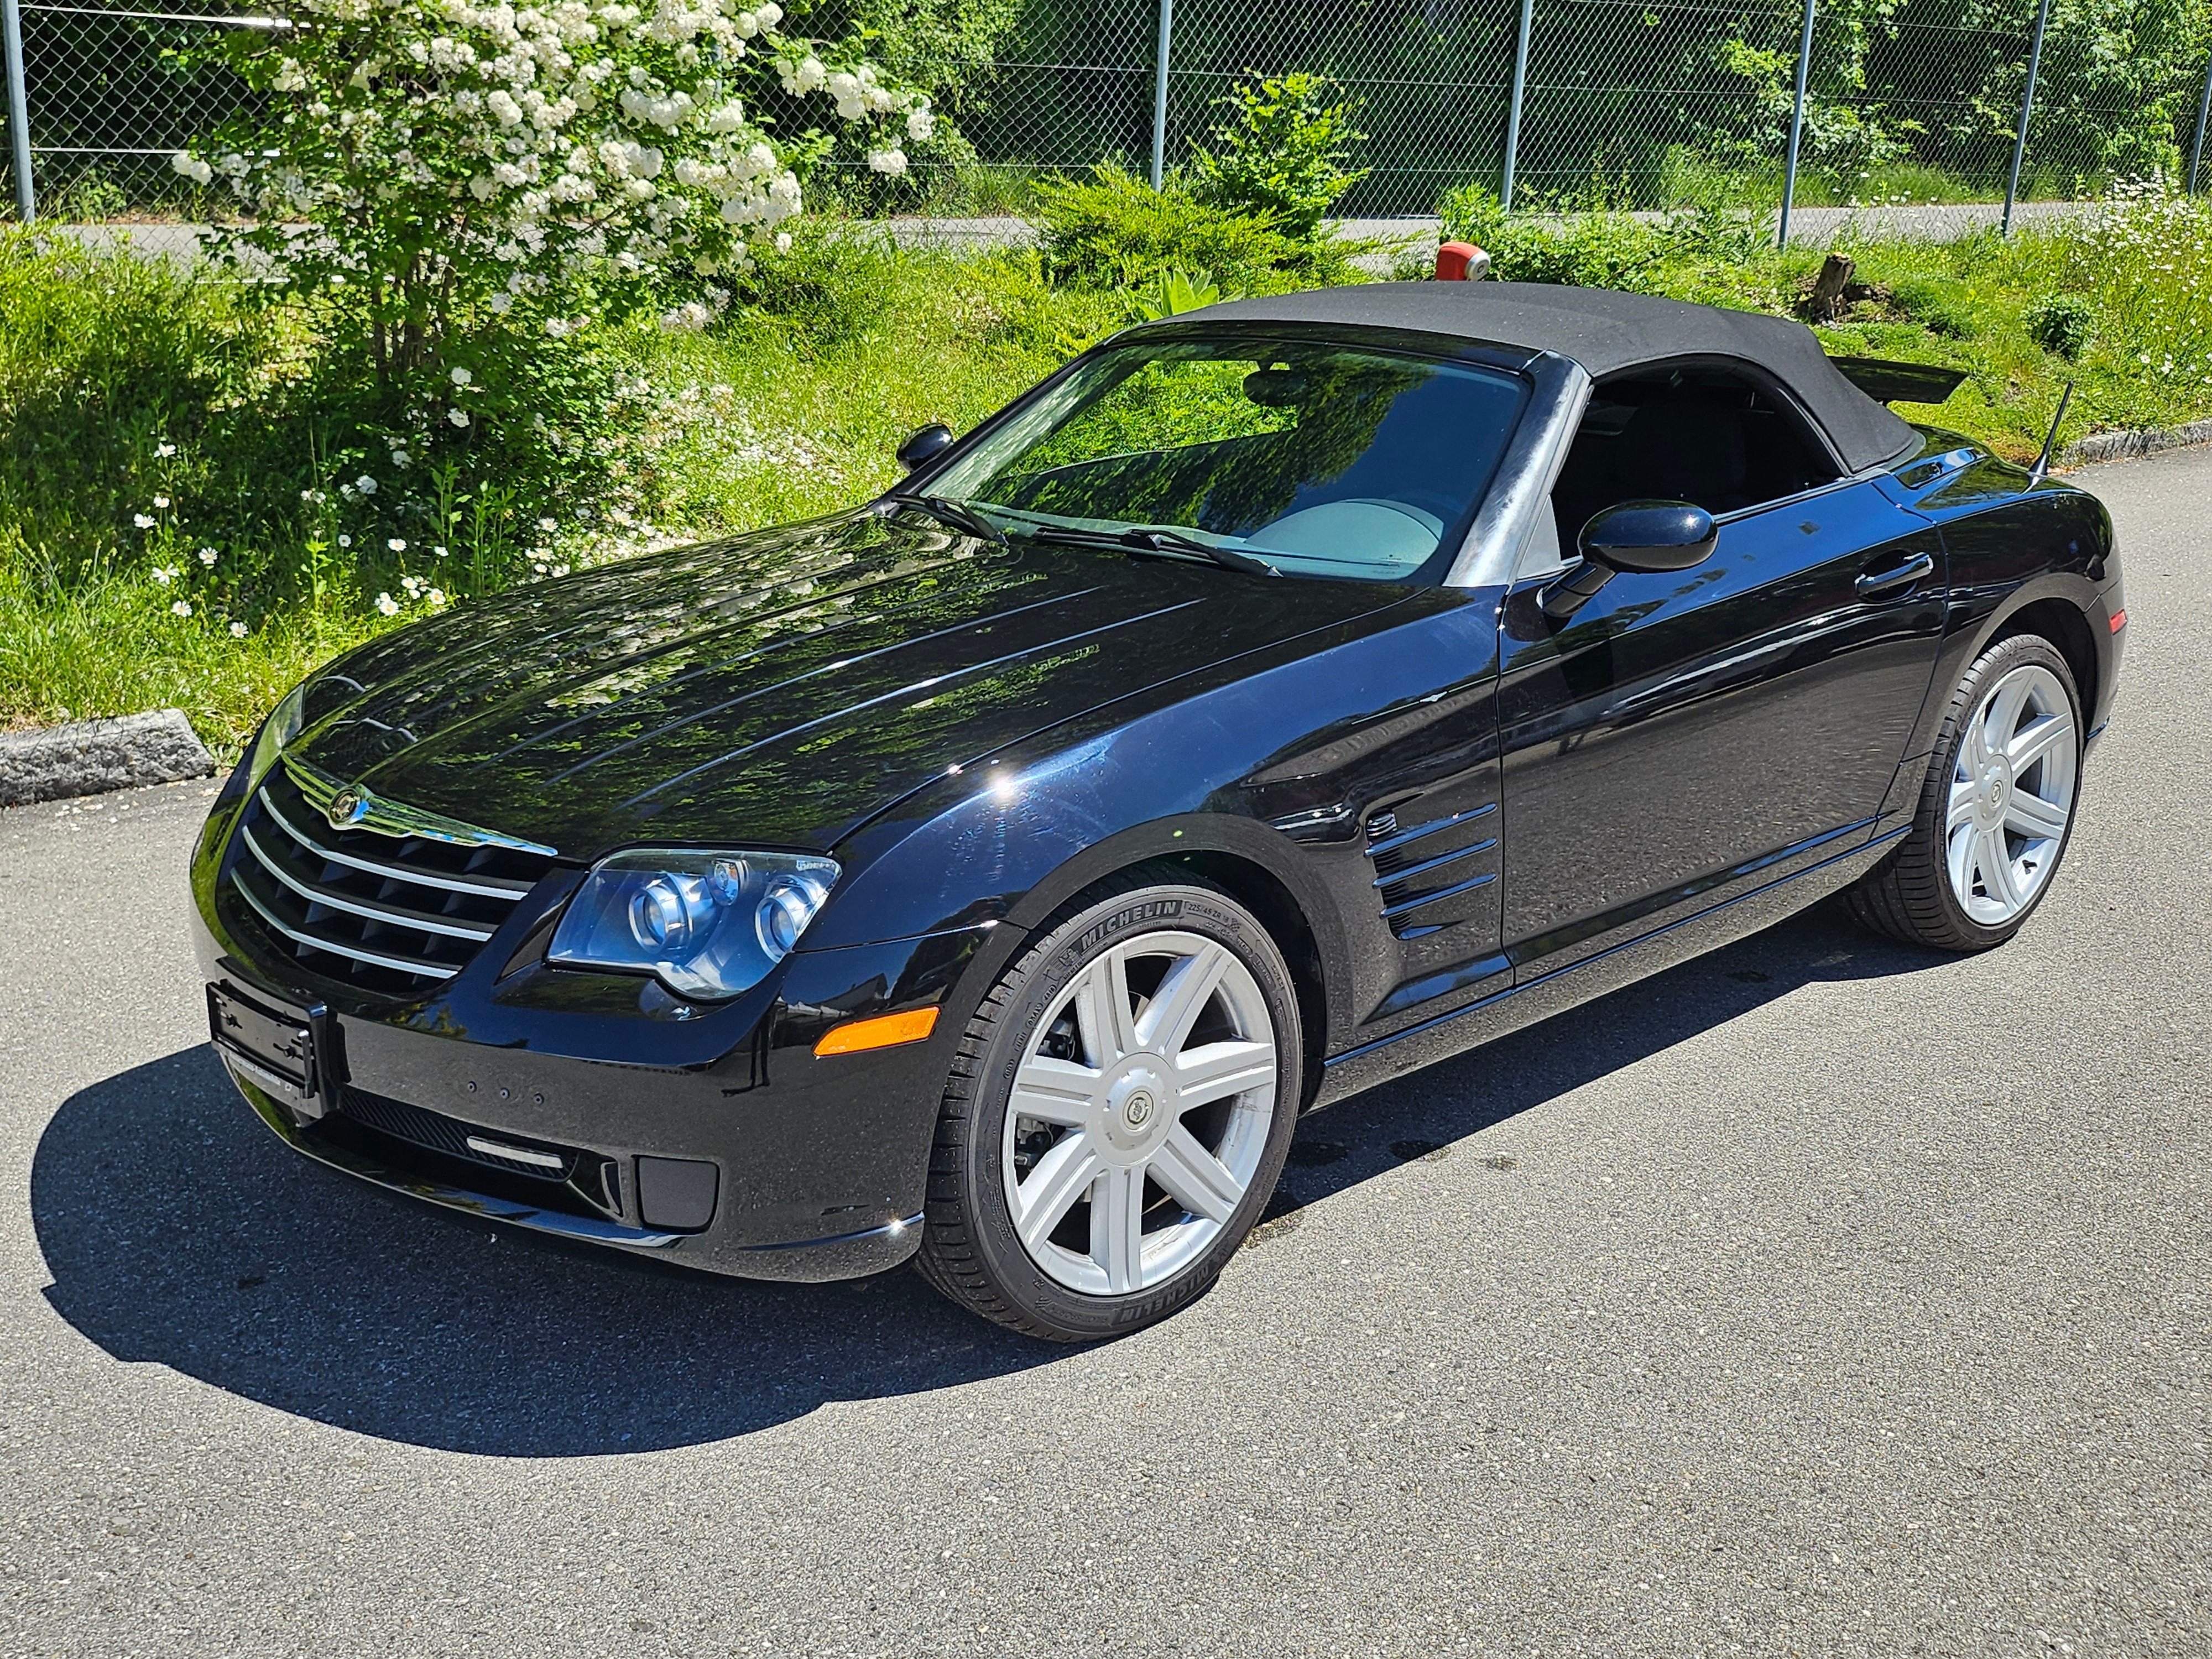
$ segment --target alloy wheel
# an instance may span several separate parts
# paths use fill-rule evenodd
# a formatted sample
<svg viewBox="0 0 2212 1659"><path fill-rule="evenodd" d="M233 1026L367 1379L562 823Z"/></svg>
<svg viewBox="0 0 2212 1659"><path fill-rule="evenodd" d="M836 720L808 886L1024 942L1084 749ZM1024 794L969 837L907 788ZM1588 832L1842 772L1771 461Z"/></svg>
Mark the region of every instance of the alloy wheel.
<svg viewBox="0 0 2212 1659"><path fill-rule="evenodd" d="M2022 914L2033 902L2063 845L2075 794L2079 750L2072 701L2057 674L2033 662L2008 672L1989 690L1965 728L1955 761L1946 820L1947 863L1954 895L1972 921L1984 927L2000 927Z"/></svg>
<svg viewBox="0 0 2212 1659"><path fill-rule="evenodd" d="M1277 1038L1266 1000L1251 970L1223 945L1193 933L1164 929L1114 944L1087 965L1038 1023L1017 1069L1002 1139L1004 1185L1015 1231L1031 1261L1060 1285L1089 1295L1121 1295L1163 1282L1203 1254L1236 1211L1262 1162L1277 1107Z"/></svg>

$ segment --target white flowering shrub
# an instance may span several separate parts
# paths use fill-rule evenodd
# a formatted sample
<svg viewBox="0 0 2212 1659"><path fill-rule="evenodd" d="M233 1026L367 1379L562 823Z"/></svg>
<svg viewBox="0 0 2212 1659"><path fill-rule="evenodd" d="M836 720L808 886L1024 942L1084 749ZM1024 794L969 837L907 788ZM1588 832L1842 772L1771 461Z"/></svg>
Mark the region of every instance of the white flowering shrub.
<svg viewBox="0 0 2212 1659"><path fill-rule="evenodd" d="M223 250L276 289L348 324L385 386L430 369L456 432L474 418L440 373L457 336L559 340L598 320L674 302L671 326L696 327L728 302L726 282L803 210L802 170L850 130L880 172L903 173L908 145L927 142L935 121L926 96L892 83L864 58L858 36L836 43L809 38L775 0L665 0L477 4L471 0L295 0L285 32L237 32L223 50L264 100L203 145L173 158L178 172L229 195L239 218L220 234Z"/></svg>

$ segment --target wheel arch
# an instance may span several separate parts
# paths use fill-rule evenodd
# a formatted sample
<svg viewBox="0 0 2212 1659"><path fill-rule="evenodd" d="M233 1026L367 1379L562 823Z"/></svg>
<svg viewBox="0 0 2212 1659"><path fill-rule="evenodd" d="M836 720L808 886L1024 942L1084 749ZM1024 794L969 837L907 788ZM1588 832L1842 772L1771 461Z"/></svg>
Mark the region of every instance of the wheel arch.
<svg viewBox="0 0 2212 1659"><path fill-rule="evenodd" d="M1976 653L2014 635L2032 635L2045 638L2060 652L2074 677L2083 721L2092 722L2100 704L2102 671L2093 632L2085 611L2071 598L2052 595L2033 600L2006 614Z"/></svg>

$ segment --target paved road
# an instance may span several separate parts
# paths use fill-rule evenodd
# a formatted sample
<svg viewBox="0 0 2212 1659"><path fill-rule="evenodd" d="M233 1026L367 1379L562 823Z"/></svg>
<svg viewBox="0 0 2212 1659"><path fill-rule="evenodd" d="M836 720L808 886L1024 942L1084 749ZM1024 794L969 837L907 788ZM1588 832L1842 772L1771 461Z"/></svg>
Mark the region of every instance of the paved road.
<svg viewBox="0 0 2212 1659"><path fill-rule="evenodd" d="M845 1287L762 1288L583 1255L414 1207L294 1159L235 1101L204 1049L179 877L204 785L0 814L0 1655L1426 1654L2179 1655L2212 1652L2207 1330L2212 862L2206 850L2212 453L2197 450L2091 473L2124 528L2134 619L2130 678L2059 890L2013 946L1972 961L1895 949L1821 913L1309 1121L1287 1183L1298 1200L1206 1299L1161 1329L1086 1351L1029 1344L955 1313L906 1272Z"/></svg>
<svg viewBox="0 0 2212 1659"><path fill-rule="evenodd" d="M1825 246L1848 227L1869 235L1942 241L1954 240L2000 223L2002 204L1912 204L1861 209L1800 207L1792 215L1791 241L1802 246ZM908 246L981 247L1034 245L1037 231L1029 222L1014 216L936 218L906 216L881 221L896 241ZM185 261L196 258L207 226L180 222L58 225L54 228L100 248L126 241L143 253ZM1339 222L1344 234L1393 246L1404 242L1433 242L1441 222L1433 217L1355 218ZM2081 214L2095 204L2078 202L2019 203L2014 215L2015 226ZM1658 212L1635 216L1656 222L1667 216ZM1388 269L1389 258L1369 260L1379 270Z"/></svg>

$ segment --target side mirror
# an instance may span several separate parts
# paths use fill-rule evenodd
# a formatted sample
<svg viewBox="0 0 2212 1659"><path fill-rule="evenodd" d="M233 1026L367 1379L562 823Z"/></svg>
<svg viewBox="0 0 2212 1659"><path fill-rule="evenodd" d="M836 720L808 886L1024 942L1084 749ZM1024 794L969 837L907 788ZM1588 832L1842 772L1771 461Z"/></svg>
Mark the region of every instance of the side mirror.
<svg viewBox="0 0 2212 1659"><path fill-rule="evenodd" d="M954 435L948 427L941 423L932 423L915 431L898 448L896 457L904 471L911 473L939 456L954 442Z"/></svg>
<svg viewBox="0 0 2212 1659"><path fill-rule="evenodd" d="M1583 527L1579 537L1581 562L1546 587L1540 601L1545 614L1558 620L1571 617L1617 574L1663 574L1690 568L1711 556L1719 535L1710 513L1686 501L1626 501L1597 514Z"/></svg>

